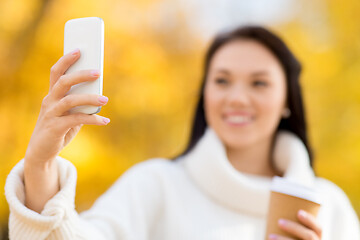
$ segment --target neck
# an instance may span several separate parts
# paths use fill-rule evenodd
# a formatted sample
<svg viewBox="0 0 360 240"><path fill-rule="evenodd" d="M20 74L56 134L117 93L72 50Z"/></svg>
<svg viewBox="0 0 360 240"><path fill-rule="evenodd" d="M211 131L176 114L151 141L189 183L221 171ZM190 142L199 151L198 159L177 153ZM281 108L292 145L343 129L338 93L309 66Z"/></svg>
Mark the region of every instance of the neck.
<svg viewBox="0 0 360 240"><path fill-rule="evenodd" d="M276 175L275 171L271 165L271 157L272 138L266 140L261 143L254 144L253 146L241 148L236 148L226 147L227 156L230 162L234 168L241 172L256 175L272 177Z"/></svg>

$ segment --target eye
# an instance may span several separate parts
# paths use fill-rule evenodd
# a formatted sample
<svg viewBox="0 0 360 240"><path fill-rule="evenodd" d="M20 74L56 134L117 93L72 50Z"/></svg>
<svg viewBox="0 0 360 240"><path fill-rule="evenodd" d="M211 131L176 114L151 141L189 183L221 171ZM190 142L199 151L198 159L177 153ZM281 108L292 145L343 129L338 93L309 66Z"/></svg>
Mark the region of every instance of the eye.
<svg viewBox="0 0 360 240"><path fill-rule="evenodd" d="M220 77L215 79L215 83L220 85L224 85L228 83L228 80L224 78Z"/></svg>
<svg viewBox="0 0 360 240"><path fill-rule="evenodd" d="M263 80L254 80L253 82L253 86L258 87L265 87L269 85L267 81Z"/></svg>

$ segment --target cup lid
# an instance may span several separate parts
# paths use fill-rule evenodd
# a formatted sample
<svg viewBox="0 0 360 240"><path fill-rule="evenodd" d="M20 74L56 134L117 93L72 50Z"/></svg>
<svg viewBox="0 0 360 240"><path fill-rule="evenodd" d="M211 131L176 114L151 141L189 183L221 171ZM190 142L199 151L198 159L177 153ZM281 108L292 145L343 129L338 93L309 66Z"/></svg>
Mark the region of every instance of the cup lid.
<svg viewBox="0 0 360 240"><path fill-rule="evenodd" d="M275 176L272 181L271 186L271 191L285 194L300 198L316 203L321 204L321 197L319 193L312 188L308 187L292 181L288 179L276 176Z"/></svg>

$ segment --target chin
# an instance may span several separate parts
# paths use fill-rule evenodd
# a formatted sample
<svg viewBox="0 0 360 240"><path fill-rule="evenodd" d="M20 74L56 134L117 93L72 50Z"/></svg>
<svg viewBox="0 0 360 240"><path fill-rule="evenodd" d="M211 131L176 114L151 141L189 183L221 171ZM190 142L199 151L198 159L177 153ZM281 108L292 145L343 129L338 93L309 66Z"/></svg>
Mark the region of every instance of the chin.
<svg viewBox="0 0 360 240"><path fill-rule="evenodd" d="M224 145L228 148L238 149L245 148L253 146L256 142L255 136L244 135L236 134L228 134L224 135L220 135L220 138Z"/></svg>

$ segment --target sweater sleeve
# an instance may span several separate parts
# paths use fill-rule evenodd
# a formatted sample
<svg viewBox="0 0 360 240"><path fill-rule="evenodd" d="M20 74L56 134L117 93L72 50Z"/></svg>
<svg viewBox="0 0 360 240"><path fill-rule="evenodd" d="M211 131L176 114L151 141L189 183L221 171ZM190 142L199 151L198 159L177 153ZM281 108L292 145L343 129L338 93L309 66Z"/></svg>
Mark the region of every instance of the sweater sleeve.
<svg viewBox="0 0 360 240"><path fill-rule="evenodd" d="M342 189L335 184L328 180L322 178L318 178L318 182L320 187L323 194L327 198L323 206L327 208L327 211L322 211L322 217L324 222L327 222L326 227L326 231L323 232L323 239L326 240L349 239L360 240L360 225L359 220L355 211L352 206L350 201Z"/></svg>
<svg viewBox="0 0 360 240"><path fill-rule="evenodd" d="M336 205L335 210L335 215L334 219L337 219L336 224L334 224L334 231L335 229L339 230L333 235L339 235L333 239L356 239L360 240L360 226L358 218L356 213L352 206L351 202L343 191L343 190L336 186L338 191L338 197L334 198L336 202L335 205Z"/></svg>
<svg viewBox="0 0 360 240"><path fill-rule="evenodd" d="M42 240L43 239L55 240L62 239L70 239L109 240L113 239L126 240L132 239L145 240L150 229L156 213L156 205L159 204L159 194L154 186L154 180L148 179L149 174L145 167L141 167L148 164L138 164L127 171L123 175L104 195L99 198L91 209L81 214L76 213L74 202L77 176L75 167L68 161L60 157L57 157L59 171L60 191L51 199L46 204L43 210L40 214L29 209L24 205L25 197L23 178L24 166L24 160L21 160L12 170L6 179L5 192L6 198L10 208L9 227L9 233L10 239Z"/></svg>

